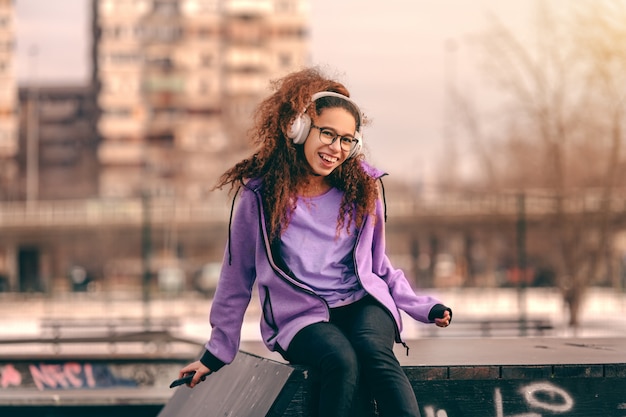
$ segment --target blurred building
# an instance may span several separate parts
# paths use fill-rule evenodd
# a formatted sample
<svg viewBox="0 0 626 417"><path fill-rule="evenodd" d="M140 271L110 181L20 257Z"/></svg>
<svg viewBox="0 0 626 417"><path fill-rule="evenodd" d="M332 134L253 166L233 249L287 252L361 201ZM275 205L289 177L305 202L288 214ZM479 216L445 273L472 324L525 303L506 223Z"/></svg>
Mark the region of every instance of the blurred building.
<svg viewBox="0 0 626 417"><path fill-rule="evenodd" d="M0 0L0 199L10 196L13 190L12 185L18 177L17 163L15 158L18 152L18 107L16 78L14 73L15 55L15 12L13 0Z"/></svg>
<svg viewBox="0 0 626 417"><path fill-rule="evenodd" d="M175 196L179 198L196 198L204 196L216 177L247 148L246 133L254 106L267 94L269 81L306 65L309 57L307 32L308 2L303 0L93 0L93 79L101 115L97 127L101 140L98 157L101 166L99 184L101 197L135 196L147 192L153 196Z"/></svg>
<svg viewBox="0 0 626 417"><path fill-rule="evenodd" d="M254 106L267 94L270 81L309 64L308 0L91 0L92 44L92 77L90 85L36 85L34 75L30 84L18 88L14 72L14 0L0 0L0 291L67 291L76 270L110 288L140 285L145 277L177 277L181 267L188 276L202 269L204 263L220 259L223 250L224 206L208 193L218 177L229 165L250 151L246 136ZM31 71L35 71L37 51L33 49Z"/></svg>
<svg viewBox="0 0 626 417"><path fill-rule="evenodd" d="M86 86L35 86L19 87L19 104L21 109L19 121L19 150L16 157L20 174L19 181L14 182L14 193L18 200L28 199L43 200L94 198L98 196L98 166L96 158L97 140L95 125L97 114L92 87ZM29 187L32 182L32 195L25 194ZM29 152L33 147L37 148L35 152ZM36 164L36 169L31 168Z"/></svg>

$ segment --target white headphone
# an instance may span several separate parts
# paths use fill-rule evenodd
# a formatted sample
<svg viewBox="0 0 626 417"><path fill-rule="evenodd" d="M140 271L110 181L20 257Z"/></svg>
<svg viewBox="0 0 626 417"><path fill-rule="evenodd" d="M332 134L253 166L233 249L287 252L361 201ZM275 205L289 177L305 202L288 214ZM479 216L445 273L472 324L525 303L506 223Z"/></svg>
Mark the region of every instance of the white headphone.
<svg viewBox="0 0 626 417"><path fill-rule="evenodd" d="M306 107L301 114L292 122L288 129L287 134L288 138L293 140L294 144L303 144L308 136L311 126L311 119L307 113L306 114ZM325 97L337 97L347 101L353 104L359 114L359 120L357 121L361 126L363 118L362 114L357 104L353 100L346 96L338 93L328 91L324 91L313 94L310 105L320 98ZM353 149L349 152L348 159L358 154L362 147L362 137L361 133L358 129L355 133L355 138L357 142Z"/></svg>

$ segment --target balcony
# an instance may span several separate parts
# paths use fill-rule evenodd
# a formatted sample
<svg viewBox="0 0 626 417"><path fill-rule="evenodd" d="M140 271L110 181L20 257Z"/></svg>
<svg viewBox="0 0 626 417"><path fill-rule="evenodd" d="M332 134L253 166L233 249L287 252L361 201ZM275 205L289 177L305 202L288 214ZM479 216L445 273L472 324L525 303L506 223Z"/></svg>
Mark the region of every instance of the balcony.
<svg viewBox="0 0 626 417"><path fill-rule="evenodd" d="M145 153L143 144L139 143L133 143L106 141L101 144L98 150L98 158L101 164L108 165L135 165L143 163Z"/></svg>
<svg viewBox="0 0 626 417"><path fill-rule="evenodd" d="M266 0L226 0L222 7L226 15L243 15L247 16L268 15L272 13L273 9L273 2Z"/></svg>

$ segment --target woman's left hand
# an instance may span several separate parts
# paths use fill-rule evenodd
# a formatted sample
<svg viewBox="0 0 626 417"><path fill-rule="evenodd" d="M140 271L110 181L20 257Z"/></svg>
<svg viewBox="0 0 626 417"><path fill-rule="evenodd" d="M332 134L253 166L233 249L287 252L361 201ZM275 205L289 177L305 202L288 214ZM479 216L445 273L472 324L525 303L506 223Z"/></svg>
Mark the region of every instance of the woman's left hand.
<svg viewBox="0 0 626 417"><path fill-rule="evenodd" d="M435 320L435 324L439 327L445 327L449 326L451 320L451 316L449 311L445 310L443 318L436 318Z"/></svg>

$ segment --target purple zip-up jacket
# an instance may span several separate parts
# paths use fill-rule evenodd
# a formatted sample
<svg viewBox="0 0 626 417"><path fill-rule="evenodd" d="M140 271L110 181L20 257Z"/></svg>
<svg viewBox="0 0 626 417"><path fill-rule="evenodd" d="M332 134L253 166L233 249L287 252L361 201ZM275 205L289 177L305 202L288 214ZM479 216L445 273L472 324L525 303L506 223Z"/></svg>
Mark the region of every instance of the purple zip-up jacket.
<svg viewBox="0 0 626 417"><path fill-rule="evenodd" d="M248 182L242 189L239 203L232 219L228 242L216 291L213 299L210 316L212 331L201 362L214 372L232 362L238 352L244 315L251 298L253 286L256 280L262 313L260 328L263 341L270 351L286 352L292 338L306 325L329 320L329 306L306 285L279 267L282 263L272 252L266 228L265 215L261 199L262 179L256 179ZM396 341L401 343L400 333L402 329L400 309L414 319L426 323L432 322L428 314L435 305L442 306L438 300L429 296L417 296L402 271L393 267L385 252L384 211L383 202L379 199L376 205L376 216L368 216L359 230L353 256L357 277L363 288L383 305L396 322ZM383 173L370 167L364 166L375 179L381 177Z"/></svg>

